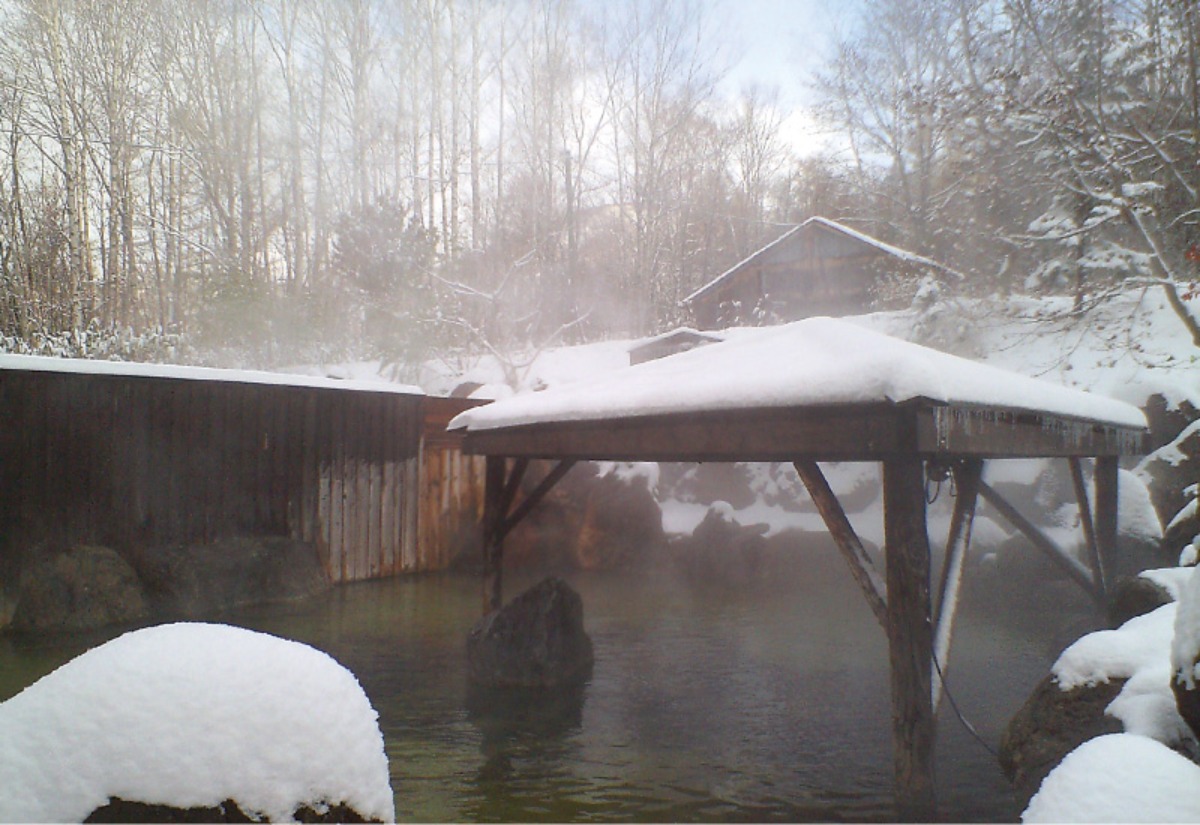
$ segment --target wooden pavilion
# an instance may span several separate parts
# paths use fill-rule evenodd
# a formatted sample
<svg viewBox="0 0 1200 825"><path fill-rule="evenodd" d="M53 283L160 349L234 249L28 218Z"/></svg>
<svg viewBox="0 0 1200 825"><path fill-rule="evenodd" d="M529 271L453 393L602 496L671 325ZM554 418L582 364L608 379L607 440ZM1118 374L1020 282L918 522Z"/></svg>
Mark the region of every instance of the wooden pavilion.
<svg viewBox="0 0 1200 825"><path fill-rule="evenodd" d="M1144 453L1145 419L1139 410L1121 402L1021 376L875 333L844 321L814 318L631 367L598 380L518 396L461 414L450 425L466 430L464 451L486 456L484 610L500 607L503 542L506 535L578 460L681 461L783 461L793 463L889 641L897 813L903 819L930 820L936 813L933 773L936 711L941 692L940 673L947 661L962 573L978 496L987 499L1094 596L1102 597L1116 551L1118 457ZM1059 456L1070 463L1090 558L1088 566L1054 545L982 479L987 460ZM876 569L818 466L822 461L876 461L883 465L885 572ZM926 510L926 480L953 476L958 491L936 593L933 588ZM530 459L555 459L559 463L529 495L517 503L517 490ZM1094 497L1088 502L1082 459L1094 459Z"/></svg>

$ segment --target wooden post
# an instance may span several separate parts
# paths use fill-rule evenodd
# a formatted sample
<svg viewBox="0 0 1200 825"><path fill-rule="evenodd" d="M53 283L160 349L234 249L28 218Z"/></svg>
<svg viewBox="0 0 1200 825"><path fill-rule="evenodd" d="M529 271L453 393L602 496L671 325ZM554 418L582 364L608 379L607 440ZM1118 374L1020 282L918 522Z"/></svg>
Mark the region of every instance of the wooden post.
<svg viewBox="0 0 1200 825"><path fill-rule="evenodd" d="M1118 507L1118 465L1116 456L1102 456L1095 459L1094 477L1095 511L1095 536L1099 560L1102 569L1107 577L1113 577L1119 568L1117 561Z"/></svg>
<svg viewBox="0 0 1200 825"><path fill-rule="evenodd" d="M887 459L883 464L887 603L897 815L904 821L930 821L935 817L934 762L935 725L931 689L932 640L930 586L930 552L927 532L923 461L914 454Z"/></svg>
<svg viewBox="0 0 1200 825"><path fill-rule="evenodd" d="M969 459L952 468L957 495L946 545L938 592L937 613L933 645L934 669L940 673L932 673L933 687L932 707L936 716L944 690L943 679L947 668L966 554L969 547L978 494L978 484L982 475L983 461L978 459Z"/></svg>
<svg viewBox="0 0 1200 825"><path fill-rule="evenodd" d="M483 611L484 615L502 606L503 521L506 515L503 508L506 483L506 458L489 455L486 459L485 492L483 523Z"/></svg>
<svg viewBox="0 0 1200 825"><path fill-rule="evenodd" d="M1080 515L1081 525L1092 566L1095 589L1102 597L1106 595L1107 577L1096 540L1093 516L1081 467L1081 460L1077 457L1070 457L1068 461Z"/></svg>

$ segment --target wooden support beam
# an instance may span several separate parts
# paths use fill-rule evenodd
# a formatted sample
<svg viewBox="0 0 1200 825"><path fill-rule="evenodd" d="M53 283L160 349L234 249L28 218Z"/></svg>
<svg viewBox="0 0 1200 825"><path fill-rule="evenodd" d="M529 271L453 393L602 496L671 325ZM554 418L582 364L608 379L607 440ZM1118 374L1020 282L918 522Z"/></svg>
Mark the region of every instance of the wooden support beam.
<svg viewBox="0 0 1200 825"><path fill-rule="evenodd" d="M515 460L504 487L500 504L500 512L505 515L509 512L519 490L521 483L530 463L530 459L522 457Z"/></svg>
<svg viewBox="0 0 1200 825"><path fill-rule="evenodd" d="M1097 593L1104 597L1107 592L1107 580L1096 539L1093 517L1079 458L1073 456L1068 459L1074 490L1078 504L1080 518L1090 562L1092 566L1094 587Z"/></svg>
<svg viewBox="0 0 1200 825"><path fill-rule="evenodd" d="M1094 599L1101 600L1100 594L1096 591L1092 574L1086 567L1056 544L1018 511L993 488L981 480L979 484L979 493L983 498L1085 590Z"/></svg>
<svg viewBox="0 0 1200 825"><path fill-rule="evenodd" d="M882 627L887 628L886 592L883 579L878 573L816 461L800 460L794 462L794 466L857 583L864 594L869 605Z"/></svg>
<svg viewBox="0 0 1200 825"><path fill-rule="evenodd" d="M965 560L969 545L978 495L978 484L982 475L983 461L972 459L964 461L952 468L957 495L946 544L942 570L938 588L937 615L933 641L934 671L931 676L933 686L932 705L936 716L944 690L943 678L947 670Z"/></svg>
<svg viewBox="0 0 1200 825"><path fill-rule="evenodd" d="M932 644L930 589L930 552L927 532L923 461L913 455L886 460L883 464L887 605L897 816L903 821L933 821L936 813L934 773L935 718L933 713L931 676Z"/></svg>
<svg viewBox="0 0 1200 825"><path fill-rule="evenodd" d="M1114 576L1119 569L1117 562L1118 510L1119 467L1115 457L1096 457L1094 471L1095 515L1095 528L1098 557L1101 563L1101 568L1109 578Z"/></svg>
<svg viewBox="0 0 1200 825"><path fill-rule="evenodd" d="M502 602L502 572L503 538L502 528L505 514L502 506L506 484L507 459L501 456L487 456L485 468L485 494L483 524L483 611L485 615L499 608Z"/></svg>
<svg viewBox="0 0 1200 825"><path fill-rule="evenodd" d="M489 455L486 459L483 528L484 549L483 610L485 614L499 608L503 602L502 573L504 540L511 531L545 496L576 462L571 460L560 461L510 515L508 511L516 495L529 463L527 458L516 459L511 471L507 470L506 457Z"/></svg>
<svg viewBox="0 0 1200 825"><path fill-rule="evenodd" d="M571 459L567 459L559 462L522 502L512 514L503 520L500 529L500 536L501 542L515 526L521 522L528 514L565 475L575 465L576 461Z"/></svg>

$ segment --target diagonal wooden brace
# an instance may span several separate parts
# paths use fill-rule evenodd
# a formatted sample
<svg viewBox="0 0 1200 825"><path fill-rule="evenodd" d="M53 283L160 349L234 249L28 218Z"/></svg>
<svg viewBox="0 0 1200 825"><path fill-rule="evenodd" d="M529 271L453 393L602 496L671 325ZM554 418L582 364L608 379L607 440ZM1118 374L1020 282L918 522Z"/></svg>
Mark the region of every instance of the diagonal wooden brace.
<svg viewBox="0 0 1200 825"><path fill-rule="evenodd" d="M936 715L944 690L943 679L947 670L965 560L970 541L983 465L982 460L968 459L952 468L957 495L947 540L939 586L936 618L933 643L932 702L933 710Z"/></svg>
<svg viewBox="0 0 1200 825"><path fill-rule="evenodd" d="M874 566L817 463L809 460L794 461L794 466L824 521L849 568L881 626L887 628L886 585Z"/></svg>
<svg viewBox="0 0 1200 825"><path fill-rule="evenodd" d="M1094 599L1102 603L1104 598L1096 588L1093 573L1080 562L1057 545L996 491L981 479L979 483L979 494L1007 520L1022 533L1074 580Z"/></svg>

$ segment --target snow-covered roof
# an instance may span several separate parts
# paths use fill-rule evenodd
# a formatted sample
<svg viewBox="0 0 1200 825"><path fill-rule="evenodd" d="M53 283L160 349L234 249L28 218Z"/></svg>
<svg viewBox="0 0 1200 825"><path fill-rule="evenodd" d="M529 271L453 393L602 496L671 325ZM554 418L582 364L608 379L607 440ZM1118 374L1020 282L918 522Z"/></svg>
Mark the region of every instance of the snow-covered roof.
<svg viewBox="0 0 1200 825"><path fill-rule="evenodd" d="M0 371L6 370L169 379L345 390L365 392L416 395L425 394L419 387L385 381L345 380L296 374L246 370L221 369L190 366L17 355L0 355Z"/></svg>
<svg viewBox="0 0 1200 825"><path fill-rule="evenodd" d="M871 236L824 217L814 216L789 230L773 241L756 251L689 295L681 301L681 305L686 305L712 290L722 282L747 265L764 256L777 247L785 244L798 233L811 226L819 226L842 234L855 240L875 248L883 253L912 264L933 268L961 279L963 275L931 259L879 240Z"/></svg>
<svg viewBox="0 0 1200 825"><path fill-rule="evenodd" d="M772 408L820 407L929 399L936 403L1033 412L1124 427L1144 428L1147 420L1139 409L1122 401L1010 372L878 333L848 321L818 316L608 373L591 380L518 395L462 413L451 422L450 427L484 430L548 422L603 420L675 413Z"/></svg>

